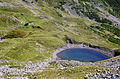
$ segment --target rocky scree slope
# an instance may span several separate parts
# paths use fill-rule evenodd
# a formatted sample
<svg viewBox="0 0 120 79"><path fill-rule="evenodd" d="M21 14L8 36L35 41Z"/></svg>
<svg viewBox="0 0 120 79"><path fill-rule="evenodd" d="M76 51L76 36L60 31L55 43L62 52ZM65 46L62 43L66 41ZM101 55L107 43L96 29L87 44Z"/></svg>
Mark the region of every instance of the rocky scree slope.
<svg viewBox="0 0 120 79"><path fill-rule="evenodd" d="M71 15L79 17L77 16L79 16L83 18L89 19L93 21L95 21L101 23L106 23L111 25L115 25L116 27L120 28L119 25L120 27L120 22L119 15L120 15L119 13L120 9L119 11L120 6L119 5L119 1L117 0L109 0L111 1L103 0L68 0L70 1L66 0L62 0L58 2L55 7L56 8L69 13Z"/></svg>

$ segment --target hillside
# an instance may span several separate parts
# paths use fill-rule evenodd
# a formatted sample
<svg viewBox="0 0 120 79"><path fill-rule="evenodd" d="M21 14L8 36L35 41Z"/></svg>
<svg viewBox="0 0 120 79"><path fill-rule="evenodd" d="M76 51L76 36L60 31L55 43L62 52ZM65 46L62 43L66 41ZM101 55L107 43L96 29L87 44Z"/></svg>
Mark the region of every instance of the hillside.
<svg viewBox="0 0 120 79"><path fill-rule="evenodd" d="M118 55L120 55L120 4L119 6L120 2L119 0L0 0L0 39L1 37L0 44L0 78L2 77L6 78L19 79L23 77L33 79L35 76L38 79L42 79L46 77L47 79L56 78L61 78L65 79L68 77L72 78L76 78L81 79L85 77L87 73L91 73L91 77L94 74L96 74L92 72L100 73L101 75L102 71L113 70L117 67L116 71L109 73L112 74L119 74L119 66L120 66L119 61L120 58ZM66 40L66 36L75 42L76 45L83 43L90 45L97 46L105 50L108 50L116 54L114 55L118 56L108 61L103 61L106 62L111 63L112 60L117 65L114 67L110 66L110 64L107 65L102 65L93 63L92 65L84 63L79 65L74 65L71 67L68 66L64 67L59 66L60 63L61 65L61 61L55 61L53 58L53 52L58 49L67 44ZM81 67L85 73L79 73L78 71ZM55 72L59 74L51 74ZM100 72L95 70L97 69L101 71ZM69 72L69 70L71 70L74 72ZM68 61L62 61L65 63ZM65 71L66 72L62 72L61 70ZM61 69L61 68L65 68L66 69ZM59 71L61 74L60 76ZM86 65L85 67L83 66Z"/></svg>

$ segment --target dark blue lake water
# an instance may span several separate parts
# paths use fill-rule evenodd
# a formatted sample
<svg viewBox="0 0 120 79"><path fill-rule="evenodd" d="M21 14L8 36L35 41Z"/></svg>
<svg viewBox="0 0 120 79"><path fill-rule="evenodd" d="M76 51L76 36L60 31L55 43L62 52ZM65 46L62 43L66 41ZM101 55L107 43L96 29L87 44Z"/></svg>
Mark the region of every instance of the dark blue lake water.
<svg viewBox="0 0 120 79"><path fill-rule="evenodd" d="M71 48L73 49L68 49L61 52L57 54L58 57L64 60L75 60L83 62L94 62L103 60L111 58L97 51L89 49L81 48Z"/></svg>

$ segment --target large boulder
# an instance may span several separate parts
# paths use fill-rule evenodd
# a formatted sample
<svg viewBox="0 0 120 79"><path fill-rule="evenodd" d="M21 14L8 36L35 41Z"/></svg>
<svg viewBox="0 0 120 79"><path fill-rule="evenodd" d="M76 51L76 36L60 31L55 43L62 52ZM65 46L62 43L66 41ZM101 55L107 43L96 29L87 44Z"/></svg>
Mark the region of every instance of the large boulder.
<svg viewBox="0 0 120 79"><path fill-rule="evenodd" d="M115 56L116 56L120 55L120 49L116 49L118 50L114 50Z"/></svg>

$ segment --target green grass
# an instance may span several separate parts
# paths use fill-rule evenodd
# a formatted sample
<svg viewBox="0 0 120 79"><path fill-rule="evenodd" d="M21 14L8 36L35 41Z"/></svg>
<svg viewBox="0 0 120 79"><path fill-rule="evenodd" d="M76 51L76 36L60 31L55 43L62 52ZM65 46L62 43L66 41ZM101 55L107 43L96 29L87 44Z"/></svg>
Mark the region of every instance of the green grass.
<svg viewBox="0 0 120 79"><path fill-rule="evenodd" d="M91 25L99 26L101 24L95 23L93 23L89 21L84 19L71 16L66 13L59 12L59 13L54 9L49 6L49 8L47 5L39 3L41 5L37 5L43 9L38 9L39 12L40 10L39 16L33 16L33 13L23 7L19 8L11 8L9 9L5 7L4 8L0 8L0 37L7 35L7 33L11 31L11 30L8 26L13 28L17 26L17 30L21 30L27 33L33 33L26 37L26 36L23 38L18 38L8 39L3 42L0 42L0 58L3 59L8 60L11 62L23 62L34 61L32 62L39 61L44 61L44 59L51 57L52 57L52 52L58 48L59 48L65 44L66 44L65 37L65 35L67 35L72 39L78 42L83 42L98 46L110 49L111 50L114 48L120 48L120 46L109 41L108 39L101 36L88 29ZM32 28L32 25L28 26L24 26L25 22L26 23L30 21L34 21L34 25L37 26L39 26L43 28L43 30L42 30L38 28ZM13 22L21 22L21 24L17 24ZM14 17L18 20L14 20L13 18ZM63 16L67 16L65 17L61 17L61 15ZM61 30L61 28L65 30L66 31ZM41 16L43 17L45 18L41 18ZM50 18L53 17L53 19ZM90 23L89 24L89 25L86 24ZM57 23L58 25L58 26L56 25ZM43 20L46 19L48 20Z"/></svg>
<svg viewBox="0 0 120 79"><path fill-rule="evenodd" d="M7 60L10 62L8 63L0 63L0 65L10 65L10 68L22 68L25 66L23 65L15 64L18 62L26 62L31 61L33 62L42 61L53 56L52 54L54 50L61 47L66 44L65 38L65 34L66 35L73 40L77 42L85 42L85 43L93 45L102 47L111 50L109 51L114 51L114 49L119 49L120 49L120 45L112 42L108 40L109 35L111 35L115 37L113 38L118 38L120 34L115 34L119 32L119 30L111 26L109 28L108 25L102 25L98 23L92 23L91 21L69 15L67 12L59 12L52 8L50 7L54 5L55 5L54 1L62 1L60 0L45 0L52 4L48 6L44 4L43 4L41 0L39 0L39 5L35 5L42 8L37 10L41 13L39 13L38 16L34 16L34 14L30 12L27 8L25 9L22 4L22 8L16 8L0 7L0 37L3 37L8 34L9 35L18 35L17 37L19 37L22 33L24 38L20 38L7 39L2 42L0 42L0 60ZM40 79L46 78L47 79L59 78L63 77L70 78L77 78L84 79L85 75L90 73L94 74L103 72L105 69L101 67L92 66L88 66L70 67L63 69L58 69L56 62L52 62L46 70L41 73L40 72L36 73L35 73L31 76L33 77L37 76ZM30 21L34 21L34 26L39 26L43 28L43 30L42 30L38 28L32 28L32 25L26 26L23 25L28 22ZM20 33L14 32L12 32L12 29L8 28L8 26L12 28L17 27L16 30L20 31ZM8 75L9 77L18 76L20 75ZM23 76L27 76L30 78L30 74L29 74ZM120 56L112 58L112 59L117 58L119 58ZM15 4L14 0L9 0L11 1ZM14 23L16 22L20 22L22 24ZM104 62L109 60L103 60L105 61L101 61L99 62ZM102 72L97 72L96 70L100 70ZM1 1L7 1L8 3L8 0L0 0ZM85 6L82 2L80 1L83 6ZM89 27L91 26L95 27L93 28ZM61 28L65 30L66 31L61 30ZM87 4L86 6L89 7ZM35 11L35 9L32 10ZM12 19L15 18L17 19Z"/></svg>
<svg viewBox="0 0 120 79"><path fill-rule="evenodd" d="M22 38L26 37L29 33L27 34L25 31L21 30L13 30L9 32L8 31L7 35L6 35L0 39L14 38Z"/></svg>

